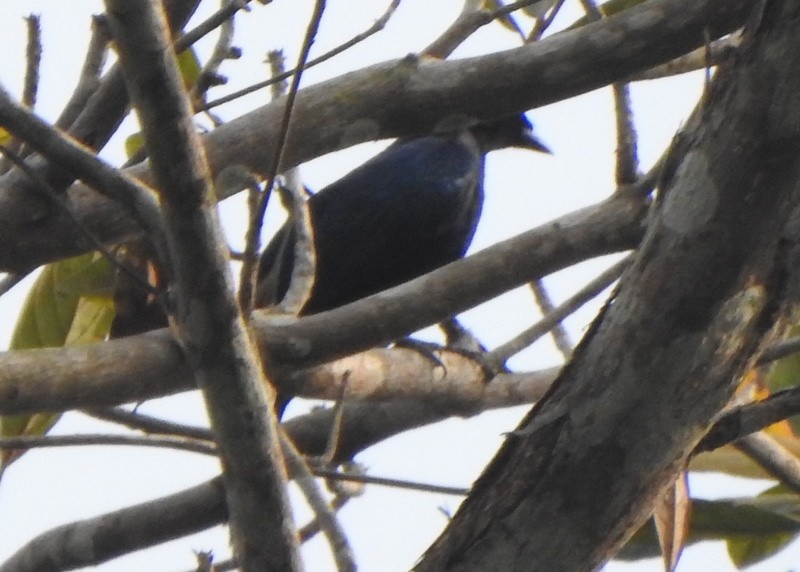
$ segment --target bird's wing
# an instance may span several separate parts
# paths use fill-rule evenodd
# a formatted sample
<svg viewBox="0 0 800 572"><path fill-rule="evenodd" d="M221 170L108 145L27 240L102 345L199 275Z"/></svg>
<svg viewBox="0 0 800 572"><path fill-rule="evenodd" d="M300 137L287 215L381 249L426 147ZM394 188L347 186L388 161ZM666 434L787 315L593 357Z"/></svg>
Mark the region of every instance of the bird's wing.
<svg viewBox="0 0 800 572"><path fill-rule="evenodd" d="M397 143L312 197L309 202L314 230L317 262L315 287L308 305L308 313L325 310L398 284L461 256L474 231L480 204L483 160L475 145L455 137L427 137ZM292 227L285 225L266 249L262 262L262 271L266 284L259 287L259 292L271 292L272 301L279 301L288 286L294 256Z"/></svg>

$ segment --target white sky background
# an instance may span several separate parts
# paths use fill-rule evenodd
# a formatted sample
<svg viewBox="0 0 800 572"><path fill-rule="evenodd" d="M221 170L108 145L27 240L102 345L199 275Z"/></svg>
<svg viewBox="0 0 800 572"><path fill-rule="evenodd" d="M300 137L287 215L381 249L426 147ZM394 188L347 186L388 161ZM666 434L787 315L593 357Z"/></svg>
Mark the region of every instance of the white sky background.
<svg viewBox="0 0 800 572"><path fill-rule="evenodd" d="M89 517L185 489L218 474L217 461L189 453L137 448L86 447L32 451L8 470L0 487L0 562L33 536L60 524ZM615 141L610 90L606 89L528 113L542 139L553 149L552 158L519 151L495 152L487 163L485 211L471 250L476 250L606 197L612 191ZM518 408L465 420L453 420L395 438L358 455L357 460L368 466L371 474L456 486L468 486L527 408ZM89 32L89 14L103 11L99 1L18 0L2 2L0 82L17 96L21 93L25 45L23 16L32 12L41 14L44 46L38 112L51 121L57 117L77 78ZM438 507L455 512L459 498L370 486L363 498L352 500L340 515L363 571L406 571L442 529L446 521ZM460 0L404 0L385 31L304 75L304 86L374 63L421 50L444 30L462 8ZM266 77L264 56L269 49L284 48L288 63L296 61L312 2L277 0L266 8L253 3L253 11L238 18L235 44L246 50L241 60L227 63L221 71L230 77L229 85L211 91L212 99ZM632 88L642 170L650 168L694 105L702 86L702 73L687 77L637 84ZM213 550L219 560L228 555L226 528L219 528L106 563L100 570L188 570L195 564L191 550ZM529 293L522 288L465 315L465 321L490 348L529 326L538 314ZM388 1L330 0L311 57L322 53L369 27L388 5ZM386 144L372 143L323 157L301 167L306 185L316 190L338 178ZM144 404L141 411L194 424L205 423L202 403L195 392ZM479 31L453 57L464 57L518 46L517 37L495 23ZM692 490L696 496L713 497L753 494L764 484L716 476L693 477ZM564 299L604 268L605 261L593 261L545 279L556 302ZM705 543L685 551L679 571L732 569L722 544ZM27 280L0 299L0 347L6 348L14 320L31 280ZM511 361L518 369L538 369L557 364L561 359L547 338ZM239 199L224 202L221 209L231 244L240 246L246 224ZM69 413L56 427L55 433L116 432L118 428ZM333 569L325 542L319 537L303 548L308 571ZM229 120L269 100L265 90L214 111ZM751 570L763 571L788 570L800 557L797 545ZM565 322L575 342L598 307L596 303ZM607 571L662 571L659 559L628 564L611 563ZM101 155L112 164L123 163L122 136L117 136ZM298 502L298 522L306 522L309 512ZM577 1L569 0L565 16L577 14ZM308 404L296 403L289 414L307 411ZM136 129L130 118L121 131L126 135ZM202 56L211 44L204 40L198 48ZM269 220L279 220L280 212L273 208ZM206 16L214 5L204 1Z"/></svg>

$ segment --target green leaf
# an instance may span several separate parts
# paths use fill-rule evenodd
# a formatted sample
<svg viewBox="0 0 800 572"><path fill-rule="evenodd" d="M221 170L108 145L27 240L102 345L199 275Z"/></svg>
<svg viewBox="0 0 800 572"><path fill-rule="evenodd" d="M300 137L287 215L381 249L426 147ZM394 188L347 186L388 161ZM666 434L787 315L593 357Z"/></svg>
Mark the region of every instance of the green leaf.
<svg viewBox="0 0 800 572"><path fill-rule="evenodd" d="M792 542L797 535L789 532L774 532L770 534L757 536L729 538L726 543L729 556L737 568L742 568L759 562L775 554ZM795 521L800 521L800 499L797 494L782 485L778 485L764 492L750 501L751 505L770 513L784 516ZM757 515L755 519L761 519L764 515ZM754 524L761 524L761 520L756 520Z"/></svg>
<svg viewBox="0 0 800 572"><path fill-rule="evenodd" d="M177 59L178 65L184 84L184 88L189 90L196 85L201 73L201 67L200 62L194 50L190 48L178 54Z"/></svg>
<svg viewBox="0 0 800 572"><path fill-rule="evenodd" d="M136 132L129 136L125 140L124 147L127 159L130 159L136 155L144 146L144 139L141 132Z"/></svg>
<svg viewBox="0 0 800 572"><path fill-rule="evenodd" d="M787 545L792 542L796 535L792 534L776 534L771 536L763 537L735 539L728 540L726 544L728 553L731 560L736 567L740 569L759 562L775 554Z"/></svg>
<svg viewBox="0 0 800 572"><path fill-rule="evenodd" d="M98 253L93 252L45 266L28 294L11 339L10 349L21 349L63 346L72 325L80 298L84 296L101 296L112 297L114 284L114 268L108 260Z"/></svg>
<svg viewBox="0 0 800 572"><path fill-rule="evenodd" d="M78 345L96 342L105 339L109 334L115 314L115 306L113 296L86 295L81 297L78 302L74 317L64 345Z"/></svg>
<svg viewBox="0 0 800 572"><path fill-rule="evenodd" d="M31 289L21 311L9 348L17 350L82 344L103 340L108 336L115 312L113 294L115 274L113 265L103 256L98 253L90 253L48 265L44 268ZM4 437L45 435L60 418L60 414L39 413L32 415L0 416L0 435ZM2 450L0 454L0 475L6 467L23 454L25 450Z"/></svg>

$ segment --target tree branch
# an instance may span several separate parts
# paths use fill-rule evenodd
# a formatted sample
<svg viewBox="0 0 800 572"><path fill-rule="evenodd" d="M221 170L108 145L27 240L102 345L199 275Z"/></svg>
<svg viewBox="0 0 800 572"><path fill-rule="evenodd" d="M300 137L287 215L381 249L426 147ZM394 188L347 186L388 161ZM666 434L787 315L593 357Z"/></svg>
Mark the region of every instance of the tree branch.
<svg viewBox="0 0 800 572"><path fill-rule="evenodd" d="M296 119L279 172L317 156L369 140L426 133L511 114L584 93L662 63L703 45L706 31L712 39L739 27L751 2L744 0L651 0L611 18L522 47L477 58L452 61L420 60L411 57L374 66L300 90L295 107ZM74 230L70 222L30 198L21 179L4 177L0 183L0 270L23 268L86 251L90 247ZM204 138L213 174L233 165L243 165L246 170L266 176L265 168L274 152L284 101L278 100L215 129ZM98 238L113 243L134 236L138 230L114 204L75 184L68 195ZM150 184L153 178L145 164L131 168L130 174Z"/></svg>
<svg viewBox="0 0 800 572"><path fill-rule="evenodd" d="M191 106L180 75L164 13L158 0L106 0L107 12L129 94L137 112L161 198L174 279L175 316L179 340L203 394L221 457L234 552L244 571L300 570L296 536L285 487L277 422L273 413L274 395L261 370L259 358L236 302L225 240L214 202L210 173L193 121Z"/></svg>
<svg viewBox="0 0 800 572"><path fill-rule="evenodd" d="M377 295L329 312L301 318L272 315L264 311L253 312L253 323L261 350L272 357L278 375L276 383L283 383L282 368L311 366L386 343L455 314L506 291L590 257L635 247L642 232L641 226L646 208L642 202L616 195L608 201L573 213L437 270L425 276ZM194 388L190 371L178 346L166 330L81 346L7 352L0 353L0 414L107 406Z"/></svg>
<svg viewBox="0 0 800 572"><path fill-rule="evenodd" d="M570 366L507 441L441 537L426 554L417 570L554 569L587 570L598 568L644 521L663 487L669 485L693 447L729 399L739 377L765 332L770 328L783 293L782 230L800 196L800 123L797 118L797 93L800 88L800 53L796 48L800 8L796 2L767 2L764 17L747 29L750 36L734 65L722 68L685 135L687 152L662 182L660 204L632 267L625 273L618 294L587 334Z"/></svg>

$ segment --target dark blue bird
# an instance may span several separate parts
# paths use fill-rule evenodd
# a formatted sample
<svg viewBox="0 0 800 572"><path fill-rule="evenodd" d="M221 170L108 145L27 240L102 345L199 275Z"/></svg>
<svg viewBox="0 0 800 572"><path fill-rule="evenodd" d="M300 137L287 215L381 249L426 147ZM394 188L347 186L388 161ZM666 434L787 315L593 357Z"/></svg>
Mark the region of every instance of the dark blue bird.
<svg viewBox="0 0 800 572"><path fill-rule="evenodd" d="M480 216L483 200L484 159L487 152L508 147L525 148L543 152L550 152L534 135L530 122L521 114L448 134L398 140L382 152L310 198L308 204L314 235L316 266L314 287L301 313L312 314L335 308L418 277L463 256L472 239ZM260 263L257 307L279 303L288 290L294 261L295 235L294 225L287 221L265 249Z"/></svg>

